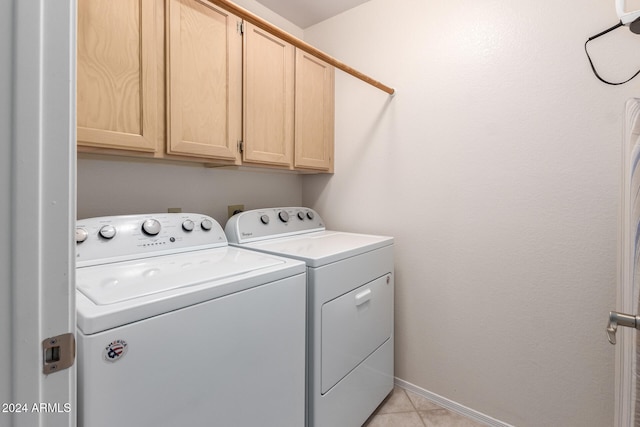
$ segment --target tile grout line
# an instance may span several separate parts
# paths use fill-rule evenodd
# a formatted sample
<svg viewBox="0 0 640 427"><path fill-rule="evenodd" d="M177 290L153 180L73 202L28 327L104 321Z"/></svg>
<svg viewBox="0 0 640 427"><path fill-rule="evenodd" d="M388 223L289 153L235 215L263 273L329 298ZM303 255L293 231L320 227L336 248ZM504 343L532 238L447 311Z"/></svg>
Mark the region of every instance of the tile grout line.
<svg viewBox="0 0 640 427"><path fill-rule="evenodd" d="M403 388L399 387L403 392L405 396L410 403L414 410L413 413L414 411L417 415L421 423L424 427L427 427L423 419L415 405L413 401L409 396L407 392L408 391Z"/></svg>

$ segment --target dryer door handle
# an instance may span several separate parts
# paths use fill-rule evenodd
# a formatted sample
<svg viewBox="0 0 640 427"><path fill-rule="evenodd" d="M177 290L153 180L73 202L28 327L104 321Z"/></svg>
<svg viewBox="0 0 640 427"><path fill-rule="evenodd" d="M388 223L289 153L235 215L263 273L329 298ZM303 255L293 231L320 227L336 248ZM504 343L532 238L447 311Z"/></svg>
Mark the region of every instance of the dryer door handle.
<svg viewBox="0 0 640 427"><path fill-rule="evenodd" d="M359 306L370 300L372 292L370 288L360 292L355 295L355 306Z"/></svg>

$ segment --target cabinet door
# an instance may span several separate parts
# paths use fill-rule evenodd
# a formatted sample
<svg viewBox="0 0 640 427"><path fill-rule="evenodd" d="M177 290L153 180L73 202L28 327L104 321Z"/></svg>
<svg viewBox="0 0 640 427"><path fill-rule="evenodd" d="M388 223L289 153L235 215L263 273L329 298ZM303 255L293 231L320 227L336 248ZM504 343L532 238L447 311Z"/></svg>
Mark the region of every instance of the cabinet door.
<svg viewBox="0 0 640 427"><path fill-rule="evenodd" d="M168 35L167 52L167 130L168 140L167 149L168 153L235 161L239 158L237 145L241 137L241 83L242 37L238 28L240 19L226 11L217 8L205 0L169 0L167 8Z"/></svg>
<svg viewBox="0 0 640 427"><path fill-rule="evenodd" d="M244 142L243 161L248 162L287 166L291 167L293 156L294 114L294 47L265 31L245 21L244 40Z"/></svg>
<svg viewBox="0 0 640 427"><path fill-rule="evenodd" d="M156 151L158 126L157 111L157 77L155 15L157 2L145 0L132 1L124 0L78 0L77 66L77 136L79 145L87 146L151 152Z"/></svg>
<svg viewBox="0 0 640 427"><path fill-rule="evenodd" d="M308 168L332 172L333 166L334 126L334 68L325 62L297 48L296 52L295 91L295 168Z"/></svg>

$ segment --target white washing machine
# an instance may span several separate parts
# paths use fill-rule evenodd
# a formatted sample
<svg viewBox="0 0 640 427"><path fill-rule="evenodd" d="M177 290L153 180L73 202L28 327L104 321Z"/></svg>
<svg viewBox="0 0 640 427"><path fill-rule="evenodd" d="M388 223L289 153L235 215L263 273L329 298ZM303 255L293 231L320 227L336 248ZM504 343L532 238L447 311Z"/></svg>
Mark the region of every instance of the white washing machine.
<svg viewBox="0 0 640 427"><path fill-rule="evenodd" d="M393 319L394 289L393 238L325 230L324 222L314 210L306 208L289 207L252 210L235 215L226 223L225 232L230 244L264 253L275 254L303 261L307 264L308 321L307 400L307 425L314 427L360 427L392 389L394 380L393 361Z"/></svg>
<svg viewBox="0 0 640 427"><path fill-rule="evenodd" d="M247 427L260 426L299 427L305 423L305 267L303 262L228 246L223 230L213 218L197 214L154 214L93 218L78 221L76 231L77 249L78 423L80 427L222 426Z"/></svg>

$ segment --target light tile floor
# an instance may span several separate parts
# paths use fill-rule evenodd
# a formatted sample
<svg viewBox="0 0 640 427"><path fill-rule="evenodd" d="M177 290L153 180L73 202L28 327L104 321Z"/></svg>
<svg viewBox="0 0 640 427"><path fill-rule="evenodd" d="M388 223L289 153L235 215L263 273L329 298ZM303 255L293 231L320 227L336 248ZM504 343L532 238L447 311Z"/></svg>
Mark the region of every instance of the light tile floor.
<svg viewBox="0 0 640 427"><path fill-rule="evenodd" d="M362 427L484 427L485 425L450 411L437 405L421 396L396 386L392 392L365 423Z"/></svg>

